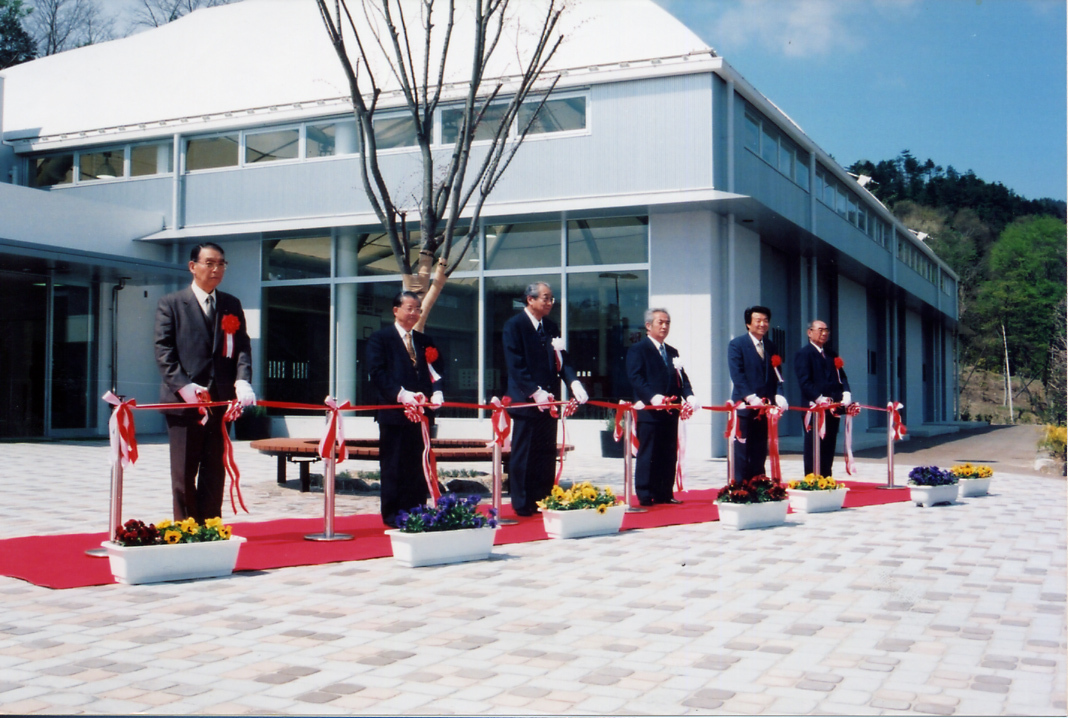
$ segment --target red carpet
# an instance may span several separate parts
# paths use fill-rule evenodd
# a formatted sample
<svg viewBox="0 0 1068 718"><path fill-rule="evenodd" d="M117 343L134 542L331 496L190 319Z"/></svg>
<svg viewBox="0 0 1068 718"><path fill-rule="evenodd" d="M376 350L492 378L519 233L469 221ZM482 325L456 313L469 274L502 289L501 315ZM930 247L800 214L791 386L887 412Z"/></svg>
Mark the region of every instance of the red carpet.
<svg viewBox="0 0 1068 718"><path fill-rule="evenodd" d="M336 516L335 532L355 535L352 541L318 542L305 540L304 535L323 532L323 517L250 522L233 524L234 533L249 539L239 553L236 571L246 571L369 559L392 556L391 546L378 515ZM87 556L85 550L99 546L106 537L103 533L22 537L0 540L0 575L21 579L45 587L60 589L114 583L107 559ZM719 514L714 503L716 489L682 492L683 505L655 505L643 513L629 513L624 517L623 530L642 529L716 521ZM845 502L846 509L909 500L908 488L880 489L875 485L851 482ZM519 519L519 524L501 527L496 535L495 546L547 539L540 516ZM509 506L504 506L503 517L515 518Z"/></svg>

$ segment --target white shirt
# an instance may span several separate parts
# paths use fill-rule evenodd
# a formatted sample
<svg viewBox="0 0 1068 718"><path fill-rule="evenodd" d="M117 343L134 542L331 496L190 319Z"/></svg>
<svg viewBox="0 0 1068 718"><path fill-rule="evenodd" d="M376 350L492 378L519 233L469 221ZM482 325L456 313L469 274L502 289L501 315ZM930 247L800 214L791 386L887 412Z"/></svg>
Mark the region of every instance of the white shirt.
<svg viewBox="0 0 1068 718"><path fill-rule="evenodd" d="M824 353L824 351L822 347L810 341L810 344L817 349L817 350L822 356Z"/></svg>
<svg viewBox="0 0 1068 718"><path fill-rule="evenodd" d="M206 317L207 313L206 299L210 296L216 308L218 307L217 297L215 291L211 292L210 294L201 289L194 280L191 285L192 290L197 298L199 304Z"/></svg>
<svg viewBox="0 0 1068 718"><path fill-rule="evenodd" d="M530 310L529 307L525 307L524 311L534 326L535 330L542 324L542 320L535 317Z"/></svg>
<svg viewBox="0 0 1068 718"><path fill-rule="evenodd" d="M758 349L763 349L763 340L757 338L752 334L747 332L751 339L755 347L760 348Z"/></svg>

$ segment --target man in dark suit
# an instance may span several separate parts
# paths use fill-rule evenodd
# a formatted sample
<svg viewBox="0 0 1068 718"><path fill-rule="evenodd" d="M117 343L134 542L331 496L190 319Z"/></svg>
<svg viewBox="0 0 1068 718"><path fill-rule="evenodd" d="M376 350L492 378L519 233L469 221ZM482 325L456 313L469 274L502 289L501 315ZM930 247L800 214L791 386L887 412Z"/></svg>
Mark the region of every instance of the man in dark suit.
<svg viewBox="0 0 1068 718"><path fill-rule="evenodd" d="M782 384L773 364L773 357L778 356L777 347L766 335L770 327L771 310L763 305L745 309L744 317L748 332L731 340L728 347L729 372L733 384L732 401L743 401L750 406L760 406L771 401L784 410L789 406L782 394ZM738 412L739 428L744 443L735 441L733 482L740 482L763 473L768 450L768 432L766 420L762 413L749 409L743 409Z"/></svg>
<svg viewBox="0 0 1068 718"><path fill-rule="evenodd" d="M627 375L636 400L648 406L660 406L670 398L686 402L695 408L699 404L693 394L689 379L678 360L678 351L665 343L670 327L670 317L666 309L655 308L645 311L646 338L629 348L626 359ZM658 503L682 503L672 495L678 454L679 410L638 410L637 431L639 447L636 461L635 490L642 507Z"/></svg>
<svg viewBox="0 0 1068 718"><path fill-rule="evenodd" d="M568 360L567 352L563 350L558 327L548 317L554 303L553 291L546 283L537 282L529 285L525 292L526 308L504 324L502 341L507 374L507 396L515 403L536 402L539 406L508 410L513 420L509 466L510 500L515 513L520 516L530 516L538 512L536 503L549 495L555 480L554 465L556 450L557 420L547 410L560 379L568 383L575 398L582 404L589 398Z"/></svg>
<svg viewBox="0 0 1068 718"><path fill-rule="evenodd" d="M413 329L422 314L420 297L409 291L401 291L393 300L394 322L371 335L368 341L366 356L370 378L381 405L395 403L411 406L424 404L437 409L443 402L442 392L433 388L440 376L430 367L437 358L437 351L430 337ZM429 493L422 465L423 443L421 425L406 418L404 408L378 410L375 419L379 427L379 446L381 517L386 525L395 526L398 512L407 511L426 503ZM423 409L433 426L433 412L431 408Z"/></svg>
<svg viewBox="0 0 1068 718"><path fill-rule="evenodd" d="M256 398L250 383L252 375L250 341L241 303L235 296L216 290L224 276L227 265L222 248L215 243L204 243L192 248L188 267L194 279L190 286L162 297L158 304L155 323L155 356L162 379L160 398L162 403L239 400L243 408L255 404ZM203 413L189 409L166 411L169 440L174 520L193 518L200 522L221 515L225 474L223 460L222 407L207 409L207 422L202 424Z"/></svg>
<svg viewBox="0 0 1068 718"><path fill-rule="evenodd" d="M839 402L847 406L852 403L851 393L844 369L836 367L837 355L826 346L831 332L825 322L817 319L810 323L807 331L809 342L795 355L794 366L803 399L806 403ZM819 466L821 475L831 476L840 420L836 414L828 411L826 415L826 434L820 440ZM804 443L804 468L806 476L814 471L812 435L807 434ZM809 429L815 431L816 425L814 416Z"/></svg>

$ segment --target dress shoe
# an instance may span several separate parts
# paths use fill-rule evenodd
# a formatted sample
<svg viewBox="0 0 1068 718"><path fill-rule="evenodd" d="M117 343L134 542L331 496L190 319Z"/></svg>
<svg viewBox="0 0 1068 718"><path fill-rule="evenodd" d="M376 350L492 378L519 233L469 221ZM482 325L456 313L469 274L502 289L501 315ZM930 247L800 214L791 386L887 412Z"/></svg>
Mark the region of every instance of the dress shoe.
<svg viewBox="0 0 1068 718"><path fill-rule="evenodd" d="M672 504L683 504L683 501L673 498L671 498L661 502L659 503Z"/></svg>
<svg viewBox="0 0 1068 718"><path fill-rule="evenodd" d="M651 506L654 504L653 500L649 499L640 499L639 502L640 506L646 507Z"/></svg>

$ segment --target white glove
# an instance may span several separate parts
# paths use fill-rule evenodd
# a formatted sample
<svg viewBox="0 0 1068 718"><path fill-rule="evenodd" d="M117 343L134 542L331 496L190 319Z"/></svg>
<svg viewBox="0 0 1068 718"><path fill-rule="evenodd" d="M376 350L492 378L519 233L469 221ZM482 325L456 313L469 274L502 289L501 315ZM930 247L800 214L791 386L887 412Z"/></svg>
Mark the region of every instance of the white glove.
<svg viewBox="0 0 1068 718"><path fill-rule="evenodd" d="M651 398L650 403L651 406L661 406L664 402L664 396L661 394L656 394Z"/></svg>
<svg viewBox="0 0 1068 718"><path fill-rule="evenodd" d="M534 402L538 405L539 411L545 411L549 404L552 400L553 396L539 387L531 397Z"/></svg>
<svg viewBox="0 0 1068 718"><path fill-rule="evenodd" d="M409 406L417 405L421 403L425 400L425 396L421 393L414 393L407 390L402 387L397 397L397 401L402 404Z"/></svg>
<svg viewBox="0 0 1068 718"><path fill-rule="evenodd" d="M246 408L256 403L256 396L250 383L244 380L236 380L234 386L237 399L242 407Z"/></svg>
<svg viewBox="0 0 1068 718"><path fill-rule="evenodd" d="M787 410L789 406L787 399L781 395L776 395L775 400L775 404L782 410Z"/></svg>
<svg viewBox="0 0 1068 718"><path fill-rule="evenodd" d="M847 407L853 403L850 391L844 391L841 403Z"/></svg>
<svg viewBox="0 0 1068 718"><path fill-rule="evenodd" d="M700 402L694 394L686 398L686 403L695 411L700 408Z"/></svg>
<svg viewBox="0 0 1068 718"><path fill-rule="evenodd" d="M440 407L444 402L443 395L441 391L435 391L432 395L429 403L431 408L436 409Z"/></svg>
<svg viewBox="0 0 1068 718"><path fill-rule="evenodd" d="M186 403L195 404L200 403L202 395L205 401L210 401L207 388L194 383L190 383L179 390L179 394Z"/></svg>
<svg viewBox="0 0 1068 718"><path fill-rule="evenodd" d="M816 398L815 402L816 404L827 403L830 401L827 397L821 395Z"/></svg>
<svg viewBox="0 0 1068 718"><path fill-rule="evenodd" d="M579 381L575 379L570 386L573 397L581 404L585 404L589 398L587 392Z"/></svg>
<svg viewBox="0 0 1068 718"><path fill-rule="evenodd" d="M745 400L748 405L754 407L758 407L763 405L763 400L755 394L747 396Z"/></svg>

